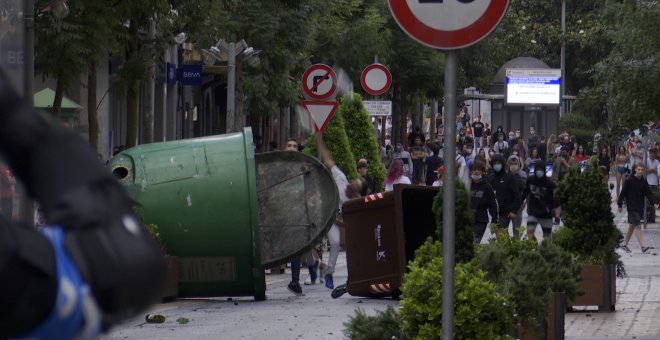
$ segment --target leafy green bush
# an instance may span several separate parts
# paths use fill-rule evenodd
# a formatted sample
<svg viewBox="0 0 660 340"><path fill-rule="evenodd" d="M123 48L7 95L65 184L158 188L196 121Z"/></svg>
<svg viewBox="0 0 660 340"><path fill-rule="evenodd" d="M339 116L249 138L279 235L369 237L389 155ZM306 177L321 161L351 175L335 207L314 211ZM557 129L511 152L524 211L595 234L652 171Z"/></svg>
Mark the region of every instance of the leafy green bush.
<svg viewBox="0 0 660 340"><path fill-rule="evenodd" d="M474 256L474 211L469 206L469 194L462 182L456 177L455 222L455 245L456 263L463 263L469 262ZM441 242L443 235L443 191L440 189L434 200L432 209L436 216L437 232Z"/></svg>
<svg viewBox="0 0 660 340"><path fill-rule="evenodd" d="M611 195L595 162L590 165L584 172L580 173L579 169L574 167L570 169L556 191L555 196L562 206L565 229L555 234L556 242L564 249L578 256L583 263L615 264L619 265L617 271L619 275L624 275L623 265L618 254L615 250L619 247L622 239L622 234L615 224L613 214L611 210Z"/></svg>
<svg viewBox="0 0 660 340"><path fill-rule="evenodd" d="M521 240L511 237L507 234L503 234L500 239L479 247L475 258L476 266L487 273L486 277L495 283L500 294L509 296L514 307L518 323L525 329L538 335L540 322L545 321L547 314L547 305L551 291L565 292L567 296L574 298L579 291L580 275L580 266L573 262L573 258L550 240L544 240L539 248L534 240Z"/></svg>
<svg viewBox="0 0 660 340"><path fill-rule="evenodd" d="M341 169L349 180L358 178L355 157L352 152L345 128L345 123L342 116L335 114L326 127L323 134L323 139L330 153L338 167ZM311 135L304 142L305 147L302 151L318 158L318 151L316 150L315 135Z"/></svg>
<svg viewBox="0 0 660 340"><path fill-rule="evenodd" d="M383 182L386 175L386 170L380 158L380 149L373 125L367 111L359 94L343 97L337 115L341 115L344 120L346 132L355 160L354 165L361 158L367 159L369 163L368 173L372 176L374 181L375 191L379 192L383 190Z"/></svg>
<svg viewBox="0 0 660 340"><path fill-rule="evenodd" d="M344 323L345 328L344 335L348 338L354 340L371 340L392 339L403 340L408 338L405 333L401 328L401 319L397 312L391 305L386 310L377 312L374 316L367 315L364 311L358 308L356 312L355 316L350 317L348 322Z"/></svg>
<svg viewBox="0 0 660 340"><path fill-rule="evenodd" d="M454 283L455 298L454 315L454 339L508 339L507 333L513 328L513 305L509 303L506 297L498 292L494 284L487 280L485 272L476 268L473 263L463 264L458 263L455 268ZM403 294L399 314L403 322L403 329L411 338L420 339L441 339L442 333L441 325L442 313L441 308L442 286L442 251L439 241L432 242L430 239L417 250L415 260L409 264L410 271L406 274L402 290Z"/></svg>

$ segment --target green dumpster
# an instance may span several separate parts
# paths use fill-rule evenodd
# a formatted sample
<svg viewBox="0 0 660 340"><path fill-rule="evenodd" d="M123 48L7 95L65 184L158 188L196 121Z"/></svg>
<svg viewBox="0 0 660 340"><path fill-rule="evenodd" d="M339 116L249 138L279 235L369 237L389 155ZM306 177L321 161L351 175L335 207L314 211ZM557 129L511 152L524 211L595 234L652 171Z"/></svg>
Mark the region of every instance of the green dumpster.
<svg viewBox="0 0 660 340"><path fill-rule="evenodd" d="M146 223L157 225L167 253L179 258L179 280L178 297L254 296L256 300L265 300L265 283L264 266L279 263L310 248L331 227L338 199L336 186L329 171L315 158L298 152L274 152L255 156L250 128L246 128L243 132L207 137L141 145L124 151L110 161L110 169L126 188L141 210Z"/></svg>

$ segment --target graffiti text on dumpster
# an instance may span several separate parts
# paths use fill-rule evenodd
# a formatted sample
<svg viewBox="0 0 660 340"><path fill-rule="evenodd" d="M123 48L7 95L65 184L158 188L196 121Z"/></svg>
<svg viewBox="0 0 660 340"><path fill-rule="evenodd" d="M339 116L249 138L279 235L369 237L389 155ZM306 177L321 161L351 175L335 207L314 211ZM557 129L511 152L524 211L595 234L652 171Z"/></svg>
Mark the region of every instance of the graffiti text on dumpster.
<svg viewBox="0 0 660 340"><path fill-rule="evenodd" d="M181 267L179 274L179 282L198 282L221 281L232 281L236 280L235 257L196 257L194 258L187 257L183 258L179 258Z"/></svg>
<svg viewBox="0 0 660 340"><path fill-rule="evenodd" d="M380 224L378 224L375 229L375 240L377 245L376 260L377 261L385 261L386 259L386 254L385 250L381 250L382 246L382 242L381 233L382 228Z"/></svg>

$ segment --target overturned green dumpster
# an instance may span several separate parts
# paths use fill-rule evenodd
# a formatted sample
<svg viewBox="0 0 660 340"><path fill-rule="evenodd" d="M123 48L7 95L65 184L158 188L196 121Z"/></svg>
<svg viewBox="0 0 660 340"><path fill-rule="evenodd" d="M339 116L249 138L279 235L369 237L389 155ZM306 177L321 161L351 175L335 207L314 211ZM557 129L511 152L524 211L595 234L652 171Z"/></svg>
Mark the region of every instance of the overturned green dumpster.
<svg viewBox="0 0 660 340"><path fill-rule="evenodd" d="M123 151L110 161L110 169L126 188L142 212L145 222L156 224L168 254L179 258L179 297L254 296L256 300L265 300L265 282L264 267L279 264L310 249L327 231L334 220L338 199L337 188L329 171L315 158L300 152L286 151L254 154L251 130L247 127L243 132L208 137L142 145Z"/></svg>

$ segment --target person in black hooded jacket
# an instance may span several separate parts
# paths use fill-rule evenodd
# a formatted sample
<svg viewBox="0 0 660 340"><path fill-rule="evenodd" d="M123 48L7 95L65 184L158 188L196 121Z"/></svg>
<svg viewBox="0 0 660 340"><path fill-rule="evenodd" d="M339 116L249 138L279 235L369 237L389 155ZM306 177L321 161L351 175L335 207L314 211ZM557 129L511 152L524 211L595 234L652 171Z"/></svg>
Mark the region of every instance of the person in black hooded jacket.
<svg viewBox="0 0 660 340"><path fill-rule="evenodd" d="M644 197L647 197L653 205L654 199L647 181L643 176L645 169L644 164L636 163L633 169L633 176L630 176L625 182L617 200L618 210L621 214L624 199L627 207L629 226L624 238L623 244L621 248L630 254L631 250L628 247L629 240L634 232L644 254L650 248L644 246L641 233L640 227L644 209Z"/></svg>
<svg viewBox="0 0 660 340"><path fill-rule="evenodd" d="M498 220L500 221L497 232L497 237L502 231L506 232L512 219L516 218L521 202L521 194L518 182L514 176L504 170L505 162L503 155L497 154L491 158L491 167L493 171L488 178L489 183L495 191L498 205L499 216Z"/></svg>
<svg viewBox="0 0 660 340"><path fill-rule="evenodd" d="M528 177L526 186L522 198L524 203L526 199L528 216L527 223L527 229L528 237L535 239L534 235L537 224L540 224L543 232L543 237L546 238L550 236L552 229L552 210L558 206L553 194L556 187L555 183L548 178L545 173L545 162L541 160L534 161L534 174Z"/></svg>
<svg viewBox="0 0 660 340"><path fill-rule="evenodd" d="M485 163L478 159L471 163L470 168L471 185L470 188L470 208L474 210L475 216L475 243L480 243L489 222L488 213L491 217L491 223L498 223L498 213L496 197L492 187L489 183L483 176L486 170Z"/></svg>

